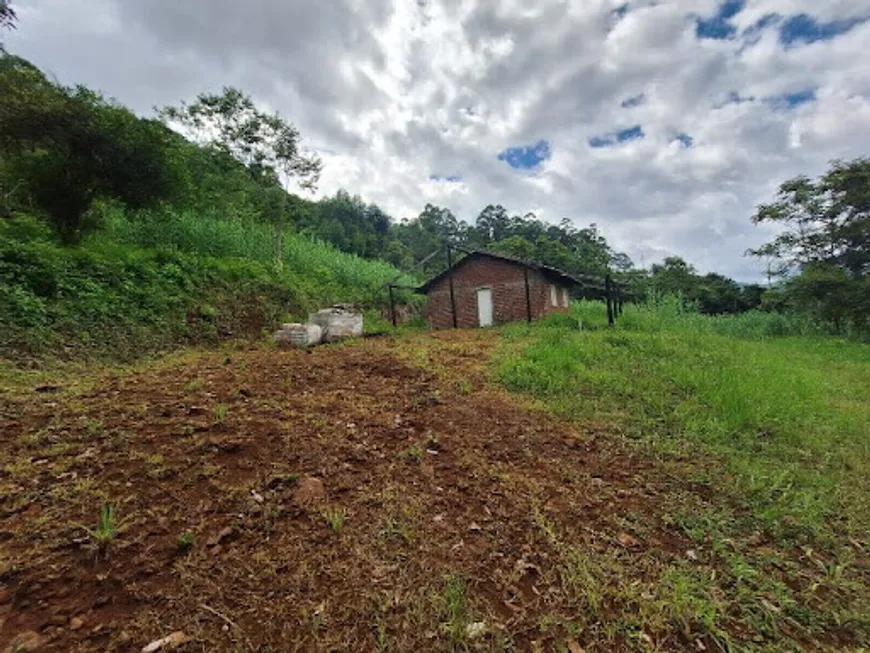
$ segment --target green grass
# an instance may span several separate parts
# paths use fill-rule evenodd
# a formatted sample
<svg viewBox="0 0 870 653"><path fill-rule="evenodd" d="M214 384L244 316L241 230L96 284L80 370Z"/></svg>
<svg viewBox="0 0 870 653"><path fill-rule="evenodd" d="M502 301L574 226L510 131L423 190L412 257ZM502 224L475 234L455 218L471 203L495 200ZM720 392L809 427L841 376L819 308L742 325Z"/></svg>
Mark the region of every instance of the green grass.
<svg viewBox="0 0 870 653"><path fill-rule="evenodd" d="M259 337L283 321L303 318L312 310L338 302L359 303L373 319L387 304L386 283L400 274L386 263L362 259L292 233L284 234L284 268L276 269L268 243L275 243L269 225L210 219L197 220L193 215L171 213L133 218L118 210L107 209L104 228L77 247L60 247L38 221L20 215L0 222L0 355L11 358L38 357L130 359L188 344L214 344L227 337ZM411 298L404 292L401 302Z"/></svg>
<svg viewBox="0 0 870 653"><path fill-rule="evenodd" d="M690 454L707 453L722 458L733 475L730 490L772 529L817 535L833 522L856 532L870 524L870 364L870 346L827 338L778 338L719 335L718 327L698 328L699 323L724 319L690 315L683 324L671 317L651 320L652 329L642 329L644 317L657 317L654 309L629 307L615 329L580 330L563 325L515 326L504 331L510 339L530 342L502 360L497 374L508 387L544 397L567 416L609 418L630 434L666 451ZM584 305L575 310L587 314L595 307Z"/></svg>
<svg viewBox="0 0 870 653"><path fill-rule="evenodd" d="M783 624L799 623L808 633L847 626L867 635L870 628L870 596L863 559L870 523L870 345L815 335L776 337L775 332L817 333L798 318L760 314L717 318L679 312L674 305L629 307L615 328L608 328L603 305L587 302L575 305L570 316L554 316L536 325L513 325L503 328L505 340L496 360L496 376L511 390L533 394L565 417L607 425L661 465L677 483L665 501L664 520L715 553L718 571L708 593L698 591L698 581L674 568L663 575L658 591L673 596L661 605L674 622L692 621L711 634L720 633L723 620L736 620L765 637L776 639ZM758 532L774 546L770 551L748 544ZM703 499L693 493L698 486L710 489Z"/></svg>
<svg viewBox="0 0 870 653"><path fill-rule="evenodd" d="M458 574L451 574L445 577L439 602L441 606L441 613L444 632L454 650L461 647L468 635L468 627L471 622L470 611L468 603L468 590L466 578Z"/></svg>
<svg viewBox="0 0 870 653"><path fill-rule="evenodd" d="M105 212L102 229L88 240L93 243L107 242L124 244L146 249L171 249L207 257L224 259L238 258L269 265L275 261L275 231L272 225L257 221L234 218L202 217L190 212L167 211L153 212L145 218L135 219L119 209L107 208ZM319 300L339 301L384 306L387 300L385 284L400 275L397 269L383 261L366 259L340 251L328 243L306 237L285 228L282 235L282 273ZM413 285L411 278L402 278L405 285Z"/></svg>

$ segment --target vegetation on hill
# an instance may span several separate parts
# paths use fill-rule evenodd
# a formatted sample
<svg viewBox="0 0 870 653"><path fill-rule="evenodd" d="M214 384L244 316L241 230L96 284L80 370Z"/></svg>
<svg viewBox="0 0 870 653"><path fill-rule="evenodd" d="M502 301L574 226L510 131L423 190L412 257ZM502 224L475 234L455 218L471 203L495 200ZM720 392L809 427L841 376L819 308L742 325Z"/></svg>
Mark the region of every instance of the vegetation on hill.
<svg viewBox="0 0 870 653"><path fill-rule="evenodd" d="M328 245L294 235L283 240L284 270L278 271L272 263L273 239L270 226L232 221L202 221L186 214L166 213L147 221L131 219L122 209L108 209L104 229L86 238L80 246L63 246L54 241L43 225L17 215L0 223L0 327L0 355L11 357L52 355L66 358L98 355L125 359L186 344L213 344L228 337L260 337L278 323L303 316L322 305L342 301L359 301L365 306L382 306L385 300L384 284L396 277L397 271L391 266L340 252Z"/></svg>
<svg viewBox="0 0 870 653"><path fill-rule="evenodd" d="M54 354L62 356L97 354L126 357L188 343L211 342L227 336L259 336L280 321L341 300L380 310L387 303L386 283L401 278L401 271L384 262L364 259L301 232L288 233L276 243L274 225L305 201L287 194L265 158L257 152L241 162L238 151L216 144L194 144L159 122L138 118L122 107L85 88L60 86L18 56L4 55L0 59L0 87L10 90L0 95L0 188L4 197L0 219L0 328L0 352L7 356ZM279 146L289 150L298 134L283 123ZM294 173L292 157L285 158L284 176ZM247 107L247 100L227 91L227 96ZM271 128L281 126L268 116Z"/></svg>

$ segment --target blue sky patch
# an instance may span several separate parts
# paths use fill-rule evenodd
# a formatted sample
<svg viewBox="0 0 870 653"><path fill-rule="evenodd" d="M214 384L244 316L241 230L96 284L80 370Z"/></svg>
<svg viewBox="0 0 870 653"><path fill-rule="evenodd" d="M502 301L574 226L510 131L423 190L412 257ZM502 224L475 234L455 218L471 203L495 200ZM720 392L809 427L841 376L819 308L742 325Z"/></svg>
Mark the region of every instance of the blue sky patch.
<svg viewBox="0 0 870 653"><path fill-rule="evenodd" d="M532 169L537 167L544 161L549 159L551 155L551 147L548 141L542 139L533 145L510 147L498 154L498 160L504 161L513 168L518 169Z"/></svg>
<svg viewBox="0 0 870 653"><path fill-rule="evenodd" d="M681 133L676 136L675 140L680 142L685 148L689 148L693 146L693 142L694 142L692 137L685 133Z"/></svg>
<svg viewBox="0 0 870 653"><path fill-rule="evenodd" d="M644 103L645 99L645 94L641 93L641 94L635 96L629 97L622 101L621 106L624 108L629 108L638 106Z"/></svg>
<svg viewBox="0 0 870 653"><path fill-rule="evenodd" d="M782 109L792 109L803 104L816 100L816 93L814 89L808 89L801 91L789 93L767 99L775 108Z"/></svg>
<svg viewBox="0 0 870 653"><path fill-rule="evenodd" d="M454 174L454 175L443 176L434 174L431 174L429 178L430 180L438 182L442 182L457 183L462 181L462 176Z"/></svg>
<svg viewBox="0 0 870 653"><path fill-rule="evenodd" d="M847 32L857 25L867 21L870 17L845 19L837 20L825 23L819 22L809 14L799 14L788 19L780 26L780 42L787 46L799 43L811 43L819 41L832 39L839 35Z"/></svg>
<svg viewBox="0 0 870 653"><path fill-rule="evenodd" d="M729 20L741 11L745 4L745 0L727 0L720 5L717 14L709 19L698 18L696 24L696 36L700 39L725 39L732 38L736 33L736 28Z"/></svg>
<svg viewBox="0 0 870 653"><path fill-rule="evenodd" d="M598 148L612 146L620 143L637 139L644 137L644 133L640 124L635 126L607 134L595 136L589 139L588 144L594 148Z"/></svg>

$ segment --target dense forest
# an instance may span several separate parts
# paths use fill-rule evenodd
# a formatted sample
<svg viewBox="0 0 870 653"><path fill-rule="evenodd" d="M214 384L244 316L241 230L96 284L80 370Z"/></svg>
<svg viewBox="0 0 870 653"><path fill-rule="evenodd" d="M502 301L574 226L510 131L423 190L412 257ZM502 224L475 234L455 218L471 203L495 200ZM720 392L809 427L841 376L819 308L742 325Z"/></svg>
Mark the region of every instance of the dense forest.
<svg viewBox="0 0 870 653"><path fill-rule="evenodd" d="M203 332L211 336L268 327L277 320L325 302L352 301L371 309L383 308L386 284L397 279L409 287L445 267L445 243L468 249L485 249L545 263L582 277L611 274L634 302L676 294L688 309L716 315L756 310L805 313L832 333L858 333L867 330L870 307L870 161L837 162L816 182L804 177L784 183L774 203L760 207L752 221L778 223L784 230L776 240L748 254L766 260L770 287L740 284L718 273L699 274L691 264L676 256L641 270L625 254L614 250L595 224L577 228L569 215L554 225L492 203L466 222L445 208L427 204L417 216L398 218L346 191L314 201L303 191L315 188L323 163L304 148L299 131L281 116L261 110L245 92L229 87L159 111L155 118L140 117L91 88L62 85L19 56L3 53L0 57L0 295L3 349L39 350L121 338L118 347L140 347L143 337L156 347ZM578 289L577 296L596 297L601 291L593 284ZM12 27L15 15L5 14L4 25Z"/></svg>

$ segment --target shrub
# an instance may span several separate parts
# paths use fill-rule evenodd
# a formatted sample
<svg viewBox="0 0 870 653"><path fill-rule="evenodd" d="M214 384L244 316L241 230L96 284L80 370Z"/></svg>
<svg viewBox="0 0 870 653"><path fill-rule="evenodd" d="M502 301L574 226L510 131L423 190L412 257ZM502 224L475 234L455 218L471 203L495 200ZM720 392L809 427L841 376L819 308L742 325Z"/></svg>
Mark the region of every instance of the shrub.
<svg viewBox="0 0 870 653"><path fill-rule="evenodd" d="M9 356L53 354L64 358L94 356L128 359L186 344L213 343L224 337L260 337L264 329L272 329L287 315L303 315L320 306L350 300L374 307L386 305L385 283L399 274L387 264L363 260L289 233L285 241L287 266L278 271L265 250L268 227L256 224L245 226L239 221L197 221L187 214L161 213L156 222L136 222L115 207L105 208L106 231L89 238L79 247L60 247L35 220L22 217L0 223L0 355Z"/></svg>

